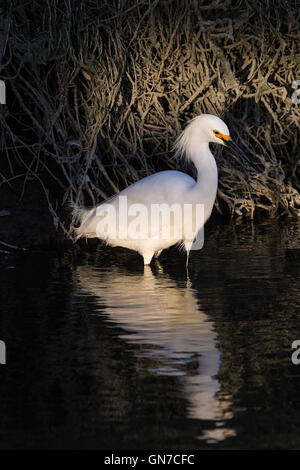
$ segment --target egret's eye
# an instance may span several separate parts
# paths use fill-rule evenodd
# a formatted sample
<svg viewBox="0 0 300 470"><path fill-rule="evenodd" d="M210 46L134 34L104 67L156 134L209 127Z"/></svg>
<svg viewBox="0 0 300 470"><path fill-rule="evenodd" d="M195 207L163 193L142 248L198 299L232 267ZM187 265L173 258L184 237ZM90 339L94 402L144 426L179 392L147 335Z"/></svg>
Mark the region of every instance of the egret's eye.
<svg viewBox="0 0 300 470"><path fill-rule="evenodd" d="M215 136L223 141L223 142L226 141L230 140L230 135L223 134L217 130L213 130Z"/></svg>

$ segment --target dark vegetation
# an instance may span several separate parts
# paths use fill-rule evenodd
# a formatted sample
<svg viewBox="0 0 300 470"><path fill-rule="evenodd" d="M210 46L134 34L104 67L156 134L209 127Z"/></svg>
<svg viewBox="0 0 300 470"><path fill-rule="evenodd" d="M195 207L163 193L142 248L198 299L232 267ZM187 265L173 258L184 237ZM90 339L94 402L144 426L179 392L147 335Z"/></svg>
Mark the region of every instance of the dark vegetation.
<svg viewBox="0 0 300 470"><path fill-rule="evenodd" d="M241 164L234 156L219 148L214 149L219 162L220 178L216 208L224 214L251 217L261 214L271 216L283 214L300 216L300 175L299 154L300 104L292 103L292 83L300 77L300 12L296 1L245 1L223 0L195 1L79 0L14 0L1 6L0 52L2 56L0 76L7 86L7 105L1 105L0 211L8 209L1 201L9 199L10 190L22 199L28 184L38 183L37 194L43 193L45 210L67 234L69 225L60 209L71 199L81 203L92 204L110 196L137 180L158 170L182 167L183 163L172 159L172 145L186 122L197 114L212 113L224 118L231 130L232 135L254 161L255 170ZM10 215L3 215L0 221L8 220Z"/></svg>

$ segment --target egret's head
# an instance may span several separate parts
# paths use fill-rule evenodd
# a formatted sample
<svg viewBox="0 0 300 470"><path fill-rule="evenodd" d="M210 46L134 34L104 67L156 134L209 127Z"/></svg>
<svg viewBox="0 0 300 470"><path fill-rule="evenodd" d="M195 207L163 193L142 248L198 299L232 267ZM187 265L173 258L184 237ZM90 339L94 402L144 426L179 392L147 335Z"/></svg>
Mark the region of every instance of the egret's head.
<svg viewBox="0 0 300 470"><path fill-rule="evenodd" d="M204 130L204 134L206 137L208 143L218 143L230 148L235 154L240 155L252 166L252 164L247 156L241 148L231 139L228 127L221 119L213 115L204 114L196 118L200 120L199 121L202 131Z"/></svg>
<svg viewBox="0 0 300 470"><path fill-rule="evenodd" d="M177 155L184 155L189 159L193 159L193 155L197 153L197 150L201 144L217 143L230 148L238 155L242 155L248 162L251 165L250 161L243 151L237 146L231 138L227 125L218 116L207 114L202 114L193 119L175 142L174 149Z"/></svg>
<svg viewBox="0 0 300 470"><path fill-rule="evenodd" d="M195 124L196 122L203 141L210 143L216 143L224 145L231 139L230 136L229 130L226 124L218 117L214 115L207 114L203 114L195 118Z"/></svg>

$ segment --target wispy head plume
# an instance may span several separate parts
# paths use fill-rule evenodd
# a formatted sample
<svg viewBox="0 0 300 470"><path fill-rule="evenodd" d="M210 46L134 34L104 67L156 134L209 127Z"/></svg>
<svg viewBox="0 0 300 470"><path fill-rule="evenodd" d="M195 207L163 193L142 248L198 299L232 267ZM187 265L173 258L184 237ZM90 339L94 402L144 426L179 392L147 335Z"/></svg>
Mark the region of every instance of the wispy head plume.
<svg viewBox="0 0 300 470"><path fill-rule="evenodd" d="M186 161L189 162L191 159L191 147L190 149L191 141L191 137L190 139L191 132L191 128L195 122L197 118L197 117L189 121L189 122L186 127L178 137L175 142L172 148L172 149L175 153L174 152L174 157L182 158Z"/></svg>

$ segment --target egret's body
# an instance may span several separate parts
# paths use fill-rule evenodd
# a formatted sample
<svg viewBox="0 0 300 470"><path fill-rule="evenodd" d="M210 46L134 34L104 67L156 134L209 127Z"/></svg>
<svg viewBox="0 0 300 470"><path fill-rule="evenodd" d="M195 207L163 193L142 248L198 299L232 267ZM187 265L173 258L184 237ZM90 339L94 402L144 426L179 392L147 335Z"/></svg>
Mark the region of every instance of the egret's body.
<svg viewBox="0 0 300 470"><path fill-rule="evenodd" d="M160 172L144 178L128 187L109 200L92 209L75 209L74 213L80 221L80 225L76 230L77 237L96 237L106 240L108 244L115 246L121 246L137 251L143 256L145 265L150 263L154 254L159 254L163 249L180 242L184 245L188 253L192 245L193 239L209 217L211 213L215 200L218 182L218 174L215 160L209 148L210 142L226 145L230 140L229 132L225 123L216 116L208 115L202 115L192 120L177 140L174 147L177 155L184 155L193 162L197 170L197 181L183 172L173 170ZM204 212L200 223L196 218L193 211L192 219L193 235L187 239L180 230L177 230L178 220L171 216L168 221L160 218L154 227L153 217L151 220L151 208L156 204L162 204L170 208L174 204L183 208L186 203L192 206L203 203ZM135 205L140 205L148 211L148 219L140 224L138 237L129 233L124 238L123 225L133 223L138 225L135 219L137 213ZM102 210L107 203L113 208L112 212L106 216L106 230L99 229L99 223L103 218ZM124 214L120 214L120 202L126 198L127 207L134 210L128 212L125 221ZM165 236L164 228L169 230L169 237Z"/></svg>

